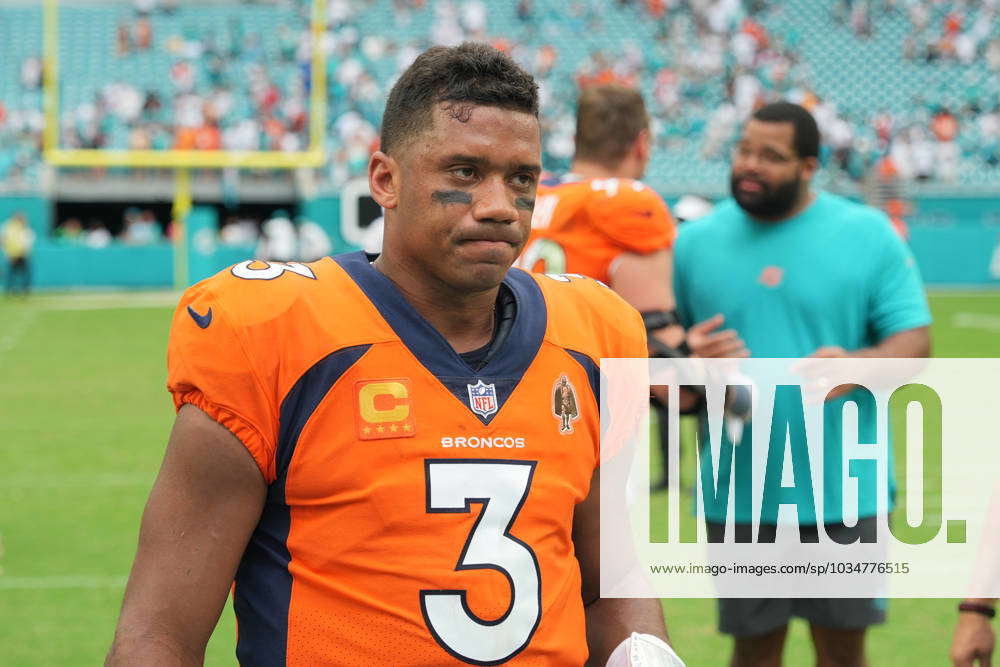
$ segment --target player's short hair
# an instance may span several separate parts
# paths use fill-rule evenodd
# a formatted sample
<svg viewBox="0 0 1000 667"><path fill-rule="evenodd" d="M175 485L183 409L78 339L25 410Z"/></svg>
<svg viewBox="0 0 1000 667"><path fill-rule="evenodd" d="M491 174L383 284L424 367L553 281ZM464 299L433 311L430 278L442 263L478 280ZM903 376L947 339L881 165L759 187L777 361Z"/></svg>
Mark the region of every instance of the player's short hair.
<svg viewBox="0 0 1000 667"><path fill-rule="evenodd" d="M649 117L641 94L635 89L619 84L596 84L585 86L581 91L578 103L575 144L575 158L596 162L614 167L622 161L641 132L649 128Z"/></svg>
<svg viewBox="0 0 1000 667"><path fill-rule="evenodd" d="M468 112L461 105L483 105L524 112L538 117L538 87L533 77L502 52L486 44L467 42L455 47L435 46L420 54L395 83L388 96L382 121L380 149L387 153L397 149L432 123L432 113L435 106L443 102L455 103L457 118Z"/></svg>
<svg viewBox="0 0 1000 667"><path fill-rule="evenodd" d="M763 106L752 115L753 119L764 122L783 122L792 123L794 130L793 142L795 150L800 158L811 157L819 157L820 135L816 121L810 112L800 105L785 101L780 101Z"/></svg>

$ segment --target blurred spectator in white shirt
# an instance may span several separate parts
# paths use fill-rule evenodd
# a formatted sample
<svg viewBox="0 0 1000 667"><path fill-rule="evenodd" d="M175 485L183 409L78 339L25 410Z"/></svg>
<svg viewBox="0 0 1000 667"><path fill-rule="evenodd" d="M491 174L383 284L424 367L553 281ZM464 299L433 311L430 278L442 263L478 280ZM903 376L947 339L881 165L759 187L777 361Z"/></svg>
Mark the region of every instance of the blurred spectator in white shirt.
<svg viewBox="0 0 1000 667"><path fill-rule="evenodd" d="M21 78L21 85L27 90L36 90L40 87L42 78L42 62L40 58L32 56L27 58L22 62L20 74Z"/></svg>

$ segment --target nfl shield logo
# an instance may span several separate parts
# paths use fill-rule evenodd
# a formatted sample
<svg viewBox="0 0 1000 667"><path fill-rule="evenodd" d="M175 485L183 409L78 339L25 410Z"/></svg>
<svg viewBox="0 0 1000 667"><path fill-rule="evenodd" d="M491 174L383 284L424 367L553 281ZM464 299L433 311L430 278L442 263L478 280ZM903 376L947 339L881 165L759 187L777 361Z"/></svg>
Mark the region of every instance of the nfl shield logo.
<svg viewBox="0 0 1000 667"><path fill-rule="evenodd" d="M495 384L486 384L480 379L475 385L467 385L469 396L469 403L473 412L484 417L488 417L497 411L497 405Z"/></svg>

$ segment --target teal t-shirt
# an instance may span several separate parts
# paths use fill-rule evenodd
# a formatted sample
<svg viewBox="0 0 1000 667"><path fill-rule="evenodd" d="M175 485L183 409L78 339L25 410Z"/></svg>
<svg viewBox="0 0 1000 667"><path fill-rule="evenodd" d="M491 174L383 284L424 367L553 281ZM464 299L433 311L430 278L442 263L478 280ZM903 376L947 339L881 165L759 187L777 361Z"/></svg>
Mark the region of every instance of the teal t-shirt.
<svg viewBox="0 0 1000 667"><path fill-rule="evenodd" d="M675 246L674 290L680 319L687 327L721 312L725 317L724 327L736 329L754 357L804 358L822 346L841 346L849 351L868 347L893 334L929 324L931 319L917 266L910 251L893 230L887 217L877 210L828 193L817 193L815 200L798 216L776 223L755 222L730 198L719 204L707 217L682 225ZM841 486L826 483L822 503L824 523L841 521ZM859 518L876 514L877 497L863 493L859 499ZM751 522L751 507L736 503L736 522ZM874 430L874 418L859 412L859 430ZM826 404L825 411L840 410L850 395ZM725 515L706 507L708 520L724 521ZM723 434L723 456L731 455L731 445ZM826 419L826 438L834 437L832 420ZM800 516L800 523L816 523L816 517ZM895 485L890 473L890 504ZM730 483L724 476L718 480L721 487ZM832 465L824 465L828 479ZM777 518L764 517L769 524Z"/></svg>

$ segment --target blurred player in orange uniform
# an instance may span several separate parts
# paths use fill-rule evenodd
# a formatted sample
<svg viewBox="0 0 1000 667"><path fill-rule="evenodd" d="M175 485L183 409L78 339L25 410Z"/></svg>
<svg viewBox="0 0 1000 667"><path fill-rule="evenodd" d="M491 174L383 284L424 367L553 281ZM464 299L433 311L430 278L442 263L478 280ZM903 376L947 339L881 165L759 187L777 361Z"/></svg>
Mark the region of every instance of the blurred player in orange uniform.
<svg viewBox="0 0 1000 667"><path fill-rule="evenodd" d="M645 336L639 316L611 291L589 279L541 276L510 269L528 235L541 160L536 85L529 75L492 47L469 45L428 50L400 77L387 100L381 146L369 163L370 191L385 211L384 251L375 260L359 252L309 263L243 262L187 290L175 314L168 355L168 384L179 412L161 471L150 497L109 664L199 664L233 581L239 632L237 656L244 665L422 665L479 664L579 665L589 658L601 665L614 653L628 665L627 649L653 650L660 665L681 665L668 645L658 601L599 598L598 591L598 360L645 355Z"/></svg>
<svg viewBox="0 0 1000 667"><path fill-rule="evenodd" d="M643 292L649 292L649 271L669 277L670 249L676 232L673 220L666 205L657 193L637 180L643 175L651 149L649 122L642 97L637 91L619 84L596 84L582 88L578 105L575 156L569 174L544 180L539 187L531 235L518 265L531 270L555 273L576 273L600 280L620 293L623 287L629 292L629 280L635 272L645 273ZM669 280L661 288L661 301L668 301Z"/></svg>
<svg viewBox="0 0 1000 667"><path fill-rule="evenodd" d="M585 85L578 101L575 154L569 175L545 179L539 186L531 235L518 264L531 271L587 275L603 282L641 312L648 335L649 354L669 357L694 355L707 357L746 356L747 350L733 330L716 331L724 320L719 316L694 325L686 334L676 315L672 284L672 247L676 232L675 222L661 196L641 182L652 150L649 119L641 93L633 88L614 83ZM652 403L659 413L660 443L663 456L667 456L668 417L665 408L665 394ZM691 410L701 398L686 392L682 393L681 410ZM666 475L656 486L663 489L667 484Z"/></svg>
<svg viewBox="0 0 1000 667"><path fill-rule="evenodd" d="M685 356L691 351L701 356L737 356L746 352L733 331L713 332L723 321L717 317L694 326L686 338L675 314L672 287L672 246L677 229L667 206L659 194L639 181L646 169L652 147L649 121L642 95L634 89L617 83L587 85L581 90L577 113L576 150L570 174L546 179L540 184L528 242L517 264L530 271L586 275L605 283L643 314L650 335L651 352L672 356Z"/></svg>

